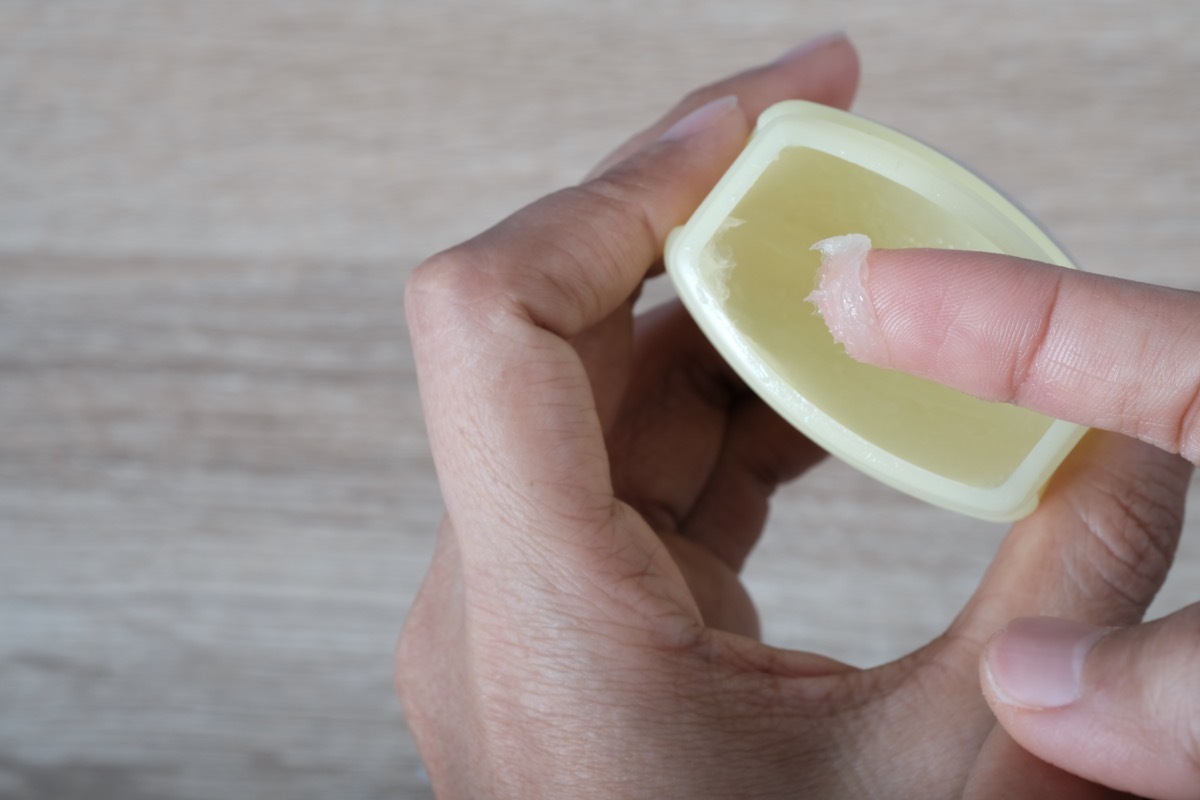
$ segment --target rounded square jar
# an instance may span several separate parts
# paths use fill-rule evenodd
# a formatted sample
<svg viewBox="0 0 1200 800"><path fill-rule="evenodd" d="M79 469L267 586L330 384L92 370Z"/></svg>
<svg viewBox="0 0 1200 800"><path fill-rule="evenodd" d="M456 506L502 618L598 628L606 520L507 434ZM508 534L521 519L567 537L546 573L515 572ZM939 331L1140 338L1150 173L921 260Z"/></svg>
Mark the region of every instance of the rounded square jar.
<svg viewBox="0 0 1200 800"><path fill-rule="evenodd" d="M1069 259L1035 223L984 181L942 154L895 131L846 112L802 101L787 101L765 111L742 154L686 224L670 234L665 253L666 267L685 306L720 353L762 399L819 445L860 470L904 492L949 509L992 521L1012 521L1033 511L1046 481L1082 436L1084 428L1005 404L987 402L921 379L855 362L844 353L806 298L812 292L820 257L810 246L832 236L861 232L883 248L927 247L995 252L1071 267Z"/></svg>

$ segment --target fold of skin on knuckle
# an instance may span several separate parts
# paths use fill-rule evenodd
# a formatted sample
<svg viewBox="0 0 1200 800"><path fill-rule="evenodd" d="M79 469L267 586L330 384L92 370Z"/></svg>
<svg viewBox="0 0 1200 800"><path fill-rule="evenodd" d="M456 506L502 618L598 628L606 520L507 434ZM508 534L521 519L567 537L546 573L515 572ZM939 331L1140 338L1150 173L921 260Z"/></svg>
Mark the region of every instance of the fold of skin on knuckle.
<svg viewBox="0 0 1200 800"><path fill-rule="evenodd" d="M1124 353L1095 350L1097 331L1092 328L1101 321L1092 318L1091 309L1108 305L1096 297L1100 290L1089 275L1087 281L1070 282L1065 268L1051 268L1035 262L1023 262L1023 268L1015 273L1007 290L1006 306L1020 298L1037 297L1036 310L1028 311L1028 301L1023 299L1020 304L1026 309L1014 319L1026 319L1027 325L1007 328L1002 351L1008 367L1003 381L991 399L1044 410L1048 413L1069 418L1075 414L1081 386L1088 387L1089 403L1102 409L1118 401L1131 388L1106 382L1114 372L1114 364ZM1098 397L1095 392L1102 386L1108 386Z"/></svg>
<svg viewBox="0 0 1200 800"><path fill-rule="evenodd" d="M1173 348L1148 355L1146 360L1158 368L1147 382L1152 386L1160 380L1164 385L1169 386L1174 399L1175 413L1160 427L1158 434L1169 443L1166 448L1181 455L1193 464L1200 465L1200 324L1192 323L1197 326L1192 337L1183 339L1183 355ZM1196 308L1195 317L1200 317L1200 300L1192 303Z"/></svg>
<svg viewBox="0 0 1200 800"><path fill-rule="evenodd" d="M1027 336L1015 337L1009 351L1011 367L1008 374L1008 384L1004 400L1020 404L1036 392L1044 380L1053 380L1046 365L1047 358L1053 353L1056 361L1058 352L1073 350L1069 346L1064 347L1059 327L1055 323L1062 296L1062 281L1060 276L1053 284L1051 289L1042 296L1037 313L1034 317L1036 324ZM1030 381L1036 375L1040 380Z"/></svg>
<svg viewBox="0 0 1200 800"><path fill-rule="evenodd" d="M578 224L565 209L556 208L553 195L480 236L431 257L415 269L406 286L405 299L406 313L415 343L432 339L465 338L481 344L493 338L509 336L512 322L528 322L565 337L568 330L581 327L584 316L599 303L588 291L589 281L578 280L587 267L586 246L570 233ZM496 257L498 249L504 253L504 259Z"/></svg>
<svg viewBox="0 0 1200 800"><path fill-rule="evenodd" d="M1184 412L1181 416L1180 428L1176 436L1179 443L1179 453L1194 465L1200 466L1200 379L1196 379Z"/></svg>
<svg viewBox="0 0 1200 800"><path fill-rule="evenodd" d="M1095 594L1095 588L1087 585L1087 575L1095 575L1127 605L1128 622L1138 620L1163 583L1170 567L1183 522L1183 494L1186 490L1186 482L1176 464L1161 462L1166 458L1154 453L1154 458L1144 460L1132 476L1129 467L1106 469L1096 466L1086 482L1068 495L1070 507L1088 535L1077 552L1085 563L1068 570L1086 596Z"/></svg>

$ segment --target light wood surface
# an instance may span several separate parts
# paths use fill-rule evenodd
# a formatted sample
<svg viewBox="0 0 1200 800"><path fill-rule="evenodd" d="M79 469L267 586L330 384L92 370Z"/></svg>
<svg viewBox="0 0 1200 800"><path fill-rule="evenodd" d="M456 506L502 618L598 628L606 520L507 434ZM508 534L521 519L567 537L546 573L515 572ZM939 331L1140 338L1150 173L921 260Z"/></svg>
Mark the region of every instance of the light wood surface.
<svg viewBox="0 0 1200 800"><path fill-rule="evenodd" d="M3 0L0 20L0 798L422 798L430 795L391 689L391 649L428 559L439 511L400 305L406 272L423 257L484 227L528 200L569 181L692 86L769 58L805 37L844 26L864 55L860 112L909 131L979 169L1041 219L1087 269L1199 289L1200 215L1200 11L1193 0L1106 2L1083 0L796 2L363 1ZM781 493L760 553L747 568L772 643L820 650L862 665L883 662L939 633L971 590L1004 532L906 499L833 462ZM1194 520L1156 614L1200 597L1200 545Z"/></svg>

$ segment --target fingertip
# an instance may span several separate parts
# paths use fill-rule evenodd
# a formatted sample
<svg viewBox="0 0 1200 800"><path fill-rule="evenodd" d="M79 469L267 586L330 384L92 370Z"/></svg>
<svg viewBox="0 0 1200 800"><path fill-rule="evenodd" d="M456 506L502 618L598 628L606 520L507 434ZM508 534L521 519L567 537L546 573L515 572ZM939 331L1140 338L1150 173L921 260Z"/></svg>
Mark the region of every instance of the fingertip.
<svg viewBox="0 0 1200 800"><path fill-rule="evenodd" d="M809 39L787 50L775 59L771 64L785 67L795 62L801 62L826 49L841 48L850 43L844 30L834 30Z"/></svg>
<svg viewBox="0 0 1200 800"><path fill-rule="evenodd" d="M716 98L736 93L744 120L755 121L764 110L780 101L797 98L848 109L856 93L860 74L860 63L856 49L843 32L820 36L791 49L770 62L754 66L742 72L694 90L662 118L645 130L634 136L603 159L588 174L587 179L593 178L652 144L680 119ZM746 122L746 135L750 131Z"/></svg>
<svg viewBox="0 0 1200 800"><path fill-rule="evenodd" d="M871 240L863 234L848 234L821 240L810 248L819 251L822 257L816 276L817 287L806 299L816 307L834 339L844 347L848 355L856 360L886 367L887 349L867 286L868 256L871 250Z"/></svg>
<svg viewBox="0 0 1200 800"><path fill-rule="evenodd" d="M1109 629L1048 617L1032 617L1015 620L990 640L984 651L983 676L990 695L996 703L1028 709L1049 709L1067 707L1081 698L1083 690L1083 667L1090 649Z"/></svg>
<svg viewBox="0 0 1200 800"><path fill-rule="evenodd" d="M1200 762L1193 719L1200 696L1193 657L1200 616L1199 604L1152 623L1121 628L1098 628L1058 619L1037 618L1016 620L986 644L980 666L984 693L1001 726L1028 752L1069 772L1114 789L1166 800L1183 800L1200 796Z"/></svg>
<svg viewBox="0 0 1200 800"><path fill-rule="evenodd" d="M845 109L850 106L857 91L861 72L861 60L857 49L845 30L836 30L811 39L787 51L770 64L768 68L781 70L790 75L794 72L796 80L803 88L803 96L813 101Z"/></svg>

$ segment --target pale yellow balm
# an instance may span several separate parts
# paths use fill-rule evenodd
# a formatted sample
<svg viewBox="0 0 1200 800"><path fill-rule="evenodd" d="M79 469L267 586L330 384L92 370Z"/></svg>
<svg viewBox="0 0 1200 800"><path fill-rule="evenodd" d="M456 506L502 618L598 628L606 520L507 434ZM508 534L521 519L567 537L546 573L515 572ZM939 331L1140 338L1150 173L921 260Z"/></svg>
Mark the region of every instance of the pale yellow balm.
<svg viewBox="0 0 1200 800"><path fill-rule="evenodd" d="M764 400L822 447L877 479L924 500L973 516L1000 522L1020 518L1035 509L1042 486L1084 433L1080 427L1008 405L986 402L924 380L854 362L844 353L806 299L812 293L821 255L811 249L815 242L851 233L864 234L879 248L927 247L997 252L1067 266L1070 260L1039 227L985 182L941 154L890 129L842 111L798 100L778 104L763 114L746 149L690 220L668 238L665 261L682 301L718 350Z"/></svg>

